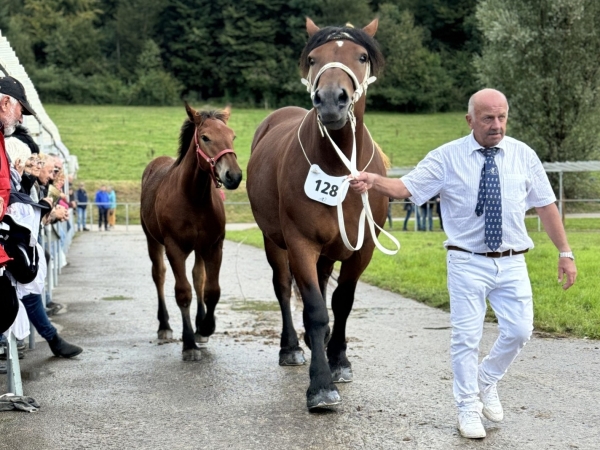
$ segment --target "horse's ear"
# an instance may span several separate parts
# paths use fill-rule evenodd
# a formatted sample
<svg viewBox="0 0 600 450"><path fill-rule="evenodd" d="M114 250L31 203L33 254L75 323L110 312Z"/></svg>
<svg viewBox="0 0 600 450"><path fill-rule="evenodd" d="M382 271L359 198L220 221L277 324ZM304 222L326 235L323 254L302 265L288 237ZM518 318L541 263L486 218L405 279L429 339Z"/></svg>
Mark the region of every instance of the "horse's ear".
<svg viewBox="0 0 600 450"><path fill-rule="evenodd" d="M226 105L222 112L223 112L223 121L224 121L226 125L231 115L231 105L227 104L229 105Z"/></svg>
<svg viewBox="0 0 600 450"><path fill-rule="evenodd" d="M308 17L306 17L306 29L309 37L311 37L319 31L321 29Z"/></svg>
<svg viewBox="0 0 600 450"><path fill-rule="evenodd" d="M186 112L190 121L195 122L195 117L197 113L196 110L194 110L185 100L185 106Z"/></svg>
<svg viewBox="0 0 600 450"><path fill-rule="evenodd" d="M373 37L375 36L378 26L378 18L376 18L366 26L363 29L364 32L370 36Z"/></svg>

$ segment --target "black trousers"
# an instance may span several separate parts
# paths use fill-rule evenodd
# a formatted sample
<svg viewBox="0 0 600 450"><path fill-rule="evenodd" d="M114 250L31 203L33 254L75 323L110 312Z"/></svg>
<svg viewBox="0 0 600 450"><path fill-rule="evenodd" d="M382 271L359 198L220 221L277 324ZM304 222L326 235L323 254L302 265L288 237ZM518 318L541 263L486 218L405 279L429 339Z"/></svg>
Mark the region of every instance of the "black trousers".
<svg viewBox="0 0 600 450"><path fill-rule="evenodd" d="M108 228L108 224L107 219L108 208L106 207L100 206L98 207L99 213L99 228L102 228L103 223L104 225L105 230L109 229Z"/></svg>

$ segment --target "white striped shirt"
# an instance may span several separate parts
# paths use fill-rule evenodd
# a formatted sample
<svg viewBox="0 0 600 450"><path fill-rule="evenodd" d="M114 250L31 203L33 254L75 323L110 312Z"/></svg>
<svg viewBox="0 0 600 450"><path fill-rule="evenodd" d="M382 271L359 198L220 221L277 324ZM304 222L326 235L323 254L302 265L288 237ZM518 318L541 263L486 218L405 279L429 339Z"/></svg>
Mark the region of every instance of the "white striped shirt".
<svg viewBox="0 0 600 450"><path fill-rule="evenodd" d="M444 243L445 247L453 245L478 253L491 251L484 242L485 213L479 217L475 214L481 173L485 158L478 150L482 148L472 134L446 144L432 151L408 174L401 178L411 194L411 200L419 206L439 193L444 227L448 238ZM500 176L502 203L502 244L498 251L512 250L519 251L534 247L533 242L527 234L524 219L526 211L533 207L542 207L557 201L541 162L535 152L527 145L515 139L506 136L497 146L500 150L495 157Z"/></svg>

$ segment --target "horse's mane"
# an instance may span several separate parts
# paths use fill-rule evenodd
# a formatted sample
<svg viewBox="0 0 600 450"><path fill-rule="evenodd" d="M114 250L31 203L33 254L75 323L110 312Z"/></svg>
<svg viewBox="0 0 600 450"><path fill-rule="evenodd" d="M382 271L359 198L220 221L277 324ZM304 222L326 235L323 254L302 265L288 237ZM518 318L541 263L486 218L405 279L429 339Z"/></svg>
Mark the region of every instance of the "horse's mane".
<svg viewBox="0 0 600 450"><path fill-rule="evenodd" d="M310 68L308 61L308 56L311 51L332 40L350 40L365 48L369 57L371 65L371 74L377 75L383 67L384 63L384 58L382 53L376 40L361 29L348 26L340 27L335 27L331 26L321 29L311 37L309 39L300 57L300 69L303 76L307 75Z"/></svg>
<svg viewBox="0 0 600 450"><path fill-rule="evenodd" d="M175 165L179 165L183 160L189 148L195 132L195 123L188 118L186 118L182 125L180 133L178 155ZM201 123L208 119L214 119L226 122L227 116L223 111L213 110L209 111L199 111L195 114L201 118Z"/></svg>

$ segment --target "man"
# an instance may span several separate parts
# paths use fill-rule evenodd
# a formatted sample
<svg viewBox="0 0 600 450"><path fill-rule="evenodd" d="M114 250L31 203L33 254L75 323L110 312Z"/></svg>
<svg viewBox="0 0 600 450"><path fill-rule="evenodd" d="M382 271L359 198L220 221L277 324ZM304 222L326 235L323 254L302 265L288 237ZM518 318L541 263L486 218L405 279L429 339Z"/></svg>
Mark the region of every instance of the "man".
<svg viewBox="0 0 600 450"><path fill-rule="evenodd" d="M472 131L470 135L444 145L429 153L412 172L400 179L389 179L372 173L361 173L350 182L354 192L361 193L371 188L393 198L409 198L421 205L439 192L446 235L448 286L450 296L452 332L451 343L451 357L454 376L453 390L458 410L458 424L461 435L468 438L484 438L486 433L481 420L481 412L489 420L496 422L503 420L503 410L497 392L497 384L530 337L533 327L532 292L523 253L534 246L527 233L524 222L525 210L535 207L547 233L558 250L558 280L566 290L575 282L577 272L551 187L540 161L534 151L525 144L505 135L508 113L507 99L500 91L484 89L470 97L466 119ZM486 305L487 297L498 318L499 336L488 355L478 364L478 347L482 336Z"/></svg>
<svg viewBox="0 0 600 450"><path fill-rule="evenodd" d="M96 192L95 199L99 212L99 231L102 231L102 224L106 232L108 229L107 215L110 203L109 196L105 185L102 185L100 189Z"/></svg>
<svg viewBox="0 0 600 450"><path fill-rule="evenodd" d="M86 211L88 200L88 196L83 182L81 182L78 189L75 194L75 198L77 205L77 225L78 231L90 231L86 226Z"/></svg>
<svg viewBox="0 0 600 450"><path fill-rule="evenodd" d="M9 163L5 148L4 136L12 134L18 124L22 122L22 115L35 115L27 100L25 91L21 83L12 77L0 77L0 223L4 217L9 201L11 189L11 179ZM3 268L10 258L0 244L0 275L3 293L0 297L0 315L4 316L5 324L1 327L10 326L16 316L18 309L13 309L16 304L16 291L4 272ZM2 328L1 333L6 330Z"/></svg>

